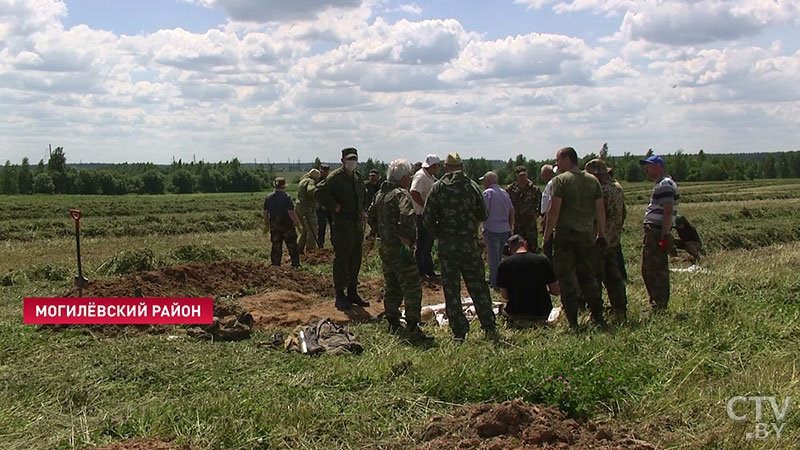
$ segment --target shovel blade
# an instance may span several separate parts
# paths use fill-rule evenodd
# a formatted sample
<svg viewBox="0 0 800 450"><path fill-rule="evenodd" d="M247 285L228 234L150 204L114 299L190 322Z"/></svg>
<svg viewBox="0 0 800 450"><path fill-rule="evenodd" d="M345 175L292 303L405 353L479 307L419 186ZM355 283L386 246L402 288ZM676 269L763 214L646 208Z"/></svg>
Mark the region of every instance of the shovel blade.
<svg viewBox="0 0 800 450"><path fill-rule="evenodd" d="M75 276L74 278L74 282L75 286L81 289L86 289L88 286L88 279L85 277L79 276Z"/></svg>

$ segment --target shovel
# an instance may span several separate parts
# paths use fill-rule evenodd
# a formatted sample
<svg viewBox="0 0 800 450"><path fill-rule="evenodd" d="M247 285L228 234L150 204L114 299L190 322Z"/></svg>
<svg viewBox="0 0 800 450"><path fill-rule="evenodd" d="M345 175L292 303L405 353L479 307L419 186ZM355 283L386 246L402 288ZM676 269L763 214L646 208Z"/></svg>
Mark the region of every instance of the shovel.
<svg viewBox="0 0 800 450"><path fill-rule="evenodd" d="M71 216L75 221L75 230L77 254L77 261L78 273L74 280L75 285L78 289L79 293L79 297L82 297L82 290L88 287L88 279L84 277L83 278L80 251L80 220L82 215L80 210L76 209L70 209L69 212Z"/></svg>

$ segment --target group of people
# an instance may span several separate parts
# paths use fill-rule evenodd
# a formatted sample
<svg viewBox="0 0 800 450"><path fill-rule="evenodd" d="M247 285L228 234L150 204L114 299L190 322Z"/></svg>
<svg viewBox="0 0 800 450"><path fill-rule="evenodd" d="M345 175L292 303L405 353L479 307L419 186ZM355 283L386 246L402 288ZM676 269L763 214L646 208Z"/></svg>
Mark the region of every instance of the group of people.
<svg viewBox="0 0 800 450"><path fill-rule="evenodd" d="M497 290L507 302L502 312L510 324L545 323L552 308L551 296L559 296L570 326L578 326L578 313L587 306L595 323L605 327L601 289L606 288L614 318L624 320L628 309L621 258L620 238L626 213L622 187L614 180L612 168L603 160L593 159L581 171L575 149L566 147L556 151L556 166L543 166L541 176L547 183L543 192L528 177L526 166L516 167L514 184L499 188L497 175L491 171L482 176L483 190L465 174L459 153L449 153L443 161L433 153L415 168L405 159L391 161L383 184L377 171L371 171L366 181L357 169L358 152L354 147L342 150L341 167L331 171L327 164L307 172L299 183L297 212L285 189L285 179L275 179L275 191L265 198L264 217L273 243L271 263L280 265L282 241L286 243L293 266L298 266L301 251L323 245L325 224L330 224L334 253L333 272L336 308L345 311L354 307L370 305L357 294L366 222L370 227L370 234L380 239L379 254L383 265L385 315L390 331L416 342L428 342L433 338L419 329L423 277L437 277L431 255L434 239L438 239L438 257L448 319L455 341L463 341L470 328L461 306L461 282L463 278L486 337L495 338L497 333L489 286ZM666 309L669 298L668 256L673 244L670 231L676 221L679 192L675 181L665 174L664 159L654 155L640 161L647 175L655 184L643 222L644 234L642 273L653 309ZM490 271L488 283L478 230L480 224ZM540 219L545 256L539 255L539 225ZM405 300L405 328L401 322L400 307ZM295 225L302 228L299 244L295 242ZM442 166L444 174L438 180L436 176Z"/></svg>

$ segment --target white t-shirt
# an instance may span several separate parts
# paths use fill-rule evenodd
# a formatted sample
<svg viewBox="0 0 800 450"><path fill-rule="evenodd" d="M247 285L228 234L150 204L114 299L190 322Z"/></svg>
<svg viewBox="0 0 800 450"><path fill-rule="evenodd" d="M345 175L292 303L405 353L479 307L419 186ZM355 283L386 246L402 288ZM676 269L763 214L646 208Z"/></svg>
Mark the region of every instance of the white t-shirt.
<svg viewBox="0 0 800 450"><path fill-rule="evenodd" d="M433 176L427 173L424 169L420 169L414 174L411 185L410 191L415 191L419 193L424 201L427 197L432 187L436 180ZM413 201L414 208L416 215L422 215L425 207L418 205L416 201Z"/></svg>
<svg viewBox="0 0 800 450"><path fill-rule="evenodd" d="M542 215L546 214L549 207L550 202L551 198L552 178L546 185L541 198L540 210Z"/></svg>

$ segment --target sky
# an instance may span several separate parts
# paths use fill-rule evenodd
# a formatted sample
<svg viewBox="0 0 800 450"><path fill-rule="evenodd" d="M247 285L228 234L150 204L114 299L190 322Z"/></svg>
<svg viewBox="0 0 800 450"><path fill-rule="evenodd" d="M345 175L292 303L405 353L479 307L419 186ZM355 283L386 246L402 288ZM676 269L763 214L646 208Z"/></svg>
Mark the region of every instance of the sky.
<svg viewBox="0 0 800 450"><path fill-rule="evenodd" d="M458 152L464 157L549 159L559 147L574 146L580 155L596 152L607 142L611 155L676 152L726 153L800 150L800 0L369 0L0 0L0 160L18 164L26 156L34 163L47 156L48 145L64 147L69 162L170 162L174 159L224 161L237 157L243 162L338 161L342 147L357 147L362 158L423 160L426 154Z"/></svg>

